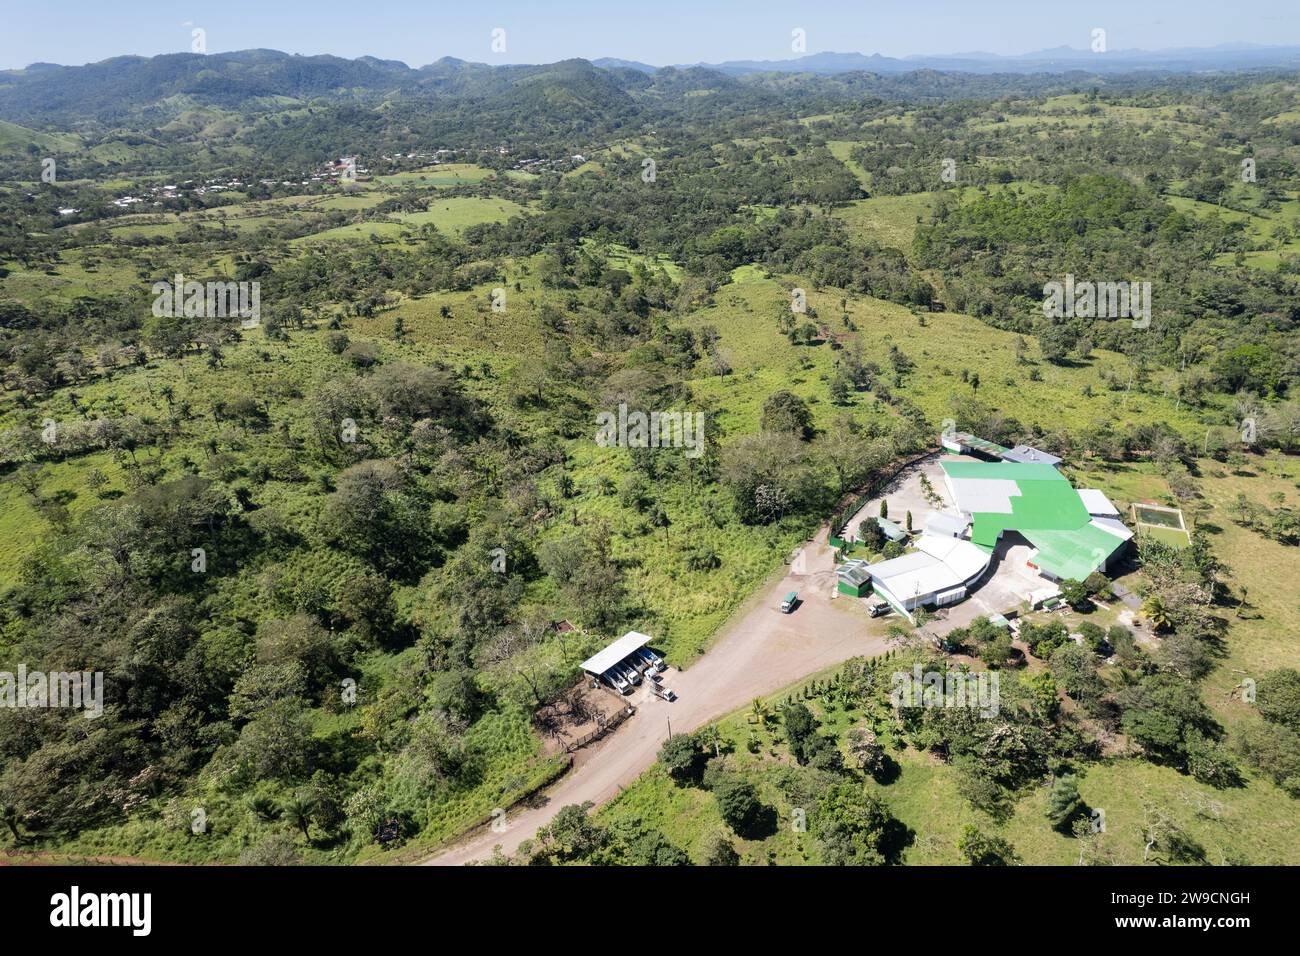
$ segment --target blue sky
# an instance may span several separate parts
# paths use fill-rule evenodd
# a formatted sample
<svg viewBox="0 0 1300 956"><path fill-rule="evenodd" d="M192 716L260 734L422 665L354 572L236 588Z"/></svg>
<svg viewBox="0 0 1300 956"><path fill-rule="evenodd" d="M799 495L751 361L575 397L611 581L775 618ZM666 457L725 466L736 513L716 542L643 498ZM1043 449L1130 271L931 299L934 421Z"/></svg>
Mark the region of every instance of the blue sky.
<svg viewBox="0 0 1300 956"><path fill-rule="evenodd" d="M805 29L808 53L830 50L895 56L976 51L1011 54L1064 45L1086 49L1093 27L1106 28L1110 49L1155 49L1237 42L1300 45L1300 7L1295 0L1147 0L1090 0L1086 3L1060 3L1055 0L788 0L780 3L763 0L406 0L222 0L218 3L172 0L12 0L0 36L0 68L20 67L36 61L79 64L123 54L149 55L189 51L193 26L205 29L208 53L260 47L307 54L328 53L351 58L367 54L419 66L447 55L483 62L538 63L573 57L614 56L657 64L791 57L791 29ZM491 50L492 29L505 29L506 52Z"/></svg>

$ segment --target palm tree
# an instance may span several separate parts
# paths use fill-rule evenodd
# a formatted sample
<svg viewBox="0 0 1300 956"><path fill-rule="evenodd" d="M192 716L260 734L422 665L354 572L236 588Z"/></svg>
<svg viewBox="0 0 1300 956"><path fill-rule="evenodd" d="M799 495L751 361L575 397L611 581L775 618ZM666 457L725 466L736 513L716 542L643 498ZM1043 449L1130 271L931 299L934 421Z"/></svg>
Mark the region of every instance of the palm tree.
<svg viewBox="0 0 1300 956"><path fill-rule="evenodd" d="M669 543L669 528L672 523L664 509L660 506L656 506L650 516L650 523L655 527L661 527L665 532L665 538L666 544Z"/></svg>
<svg viewBox="0 0 1300 956"><path fill-rule="evenodd" d="M315 803L308 798L300 795L294 795L283 803L282 810L286 818L301 830L305 839L311 842L308 829Z"/></svg>
<svg viewBox="0 0 1300 956"><path fill-rule="evenodd" d="M281 810L271 798L259 795L250 795L245 802L249 811L265 822L272 822L281 815Z"/></svg>
<svg viewBox="0 0 1300 956"><path fill-rule="evenodd" d="M1152 595L1146 599L1141 608L1154 630L1158 632L1166 631L1172 628L1172 623L1169 610L1164 601L1159 595Z"/></svg>
<svg viewBox="0 0 1300 956"><path fill-rule="evenodd" d="M706 746L712 746L715 752L715 757L720 756L720 746L722 737L716 724L708 724L700 733L700 740Z"/></svg>

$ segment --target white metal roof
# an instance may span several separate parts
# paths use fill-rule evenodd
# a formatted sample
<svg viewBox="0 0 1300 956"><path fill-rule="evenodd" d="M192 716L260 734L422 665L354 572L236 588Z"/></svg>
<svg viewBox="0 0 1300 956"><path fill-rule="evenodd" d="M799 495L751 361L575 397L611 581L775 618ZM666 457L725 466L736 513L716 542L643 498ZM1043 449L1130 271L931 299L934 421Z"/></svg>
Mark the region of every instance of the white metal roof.
<svg viewBox="0 0 1300 956"><path fill-rule="evenodd" d="M916 541L917 551L869 567L874 581L903 602L917 596L926 596L960 587L987 567L991 556L969 542L954 538L923 533Z"/></svg>
<svg viewBox="0 0 1300 956"><path fill-rule="evenodd" d="M652 638L638 632L628 632L582 663L581 667L586 672L597 675L602 674L632 653L650 642Z"/></svg>
<svg viewBox="0 0 1300 956"><path fill-rule="evenodd" d="M1093 517L1090 522L1093 525L1119 537L1126 541L1132 538L1133 534L1121 521L1115 518L1103 517Z"/></svg>
<svg viewBox="0 0 1300 956"><path fill-rule="evenodd" d="M964 543L950 536L943 536L931 534L927 532L919 536L914 545L917 549L942 561L946 559L958 545Z"/></svg>
<svg viewBox="0 0 1300 956"><path fill-rule="evenodd" d="M925 517L923 524L924 532L941 535L956 536L961 535L966 529L968 522L966 518L939 512L932 512Z"/></svg>
<svg viewBox="0 0 1300 956"><path fill-rule="evenodd" d="M1002 478L969 478L948 476L948 483L958 508L964 513L1012 513L1010 498L1020 496L1020 488L1014 480Z"/></svg>
<svg viewBox="0 0 1300 956"><path fill-rule="evenodd" d="M1059 464L1063 459L1043 451L1024 444L1020 444L1000 455L1006 461L1025 463L1043 463L1053 465Z"/></svg>
<svg viewBox="0 0 1300 956"><path fill-rule="evenodd" d="M1120 513L1110 500L1098 489L1077 489L1079 495L1090 515L1117 517Z"/></svg>
<svg viewBox="0 0 1300 956"><path fill-rule="evenodd" d="M916 543L919 549L941 560L952 573L957 582L964 583L977 575L986 568L991 560L991 555L968 541L951 537L928 534L922 534Z"/></svg>
<svg viewBox="0 0 1300 956"><path fill-rule="evenodd" d="M1029 599L1031 606L1036 605L1041 602L1060 595L1060 591L1059 587L1052 586L1030 592Z"/></svg>

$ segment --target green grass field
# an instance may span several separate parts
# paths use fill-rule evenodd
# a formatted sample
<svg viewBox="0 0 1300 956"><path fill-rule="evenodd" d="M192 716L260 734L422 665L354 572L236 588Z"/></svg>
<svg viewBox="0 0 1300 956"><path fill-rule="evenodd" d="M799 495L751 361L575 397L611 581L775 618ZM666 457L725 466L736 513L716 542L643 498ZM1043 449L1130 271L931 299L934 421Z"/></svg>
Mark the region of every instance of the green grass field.
<svg viewBox="0 0 1300 956"><path fill-rule="evenodd" d="M899 346L918 366L906 378L904 393L937 421L948 415L953 395L973 396L1026 424L1037 423L1049 432L1056 427L1077 428L1101 420L1136 424L1157 415L1192 434L1198 426L1194 414L1176 411L1160 394L1124 394L1094 387L1102 370L1127 377L1127 360L1117 354L1098 351L1091 360L1077 367L1055 366L1030 357L1042 380L1030 379L1031 367L1016 364L1015 336L956 313L925 314L925 325L908 309L882 300L818 289L796 276L779 282L751 272L741 281L718 290L715 304L692 315L692 325L714 325L734 373L728 377L697 380L700 393L725 398L727 427L743 431L756 427L762 402L770 393L784 387L809 400L818 422L829 422L837 411L827 398L826 383L838 353L828 345L792 346L780 332L774 317L794 286L807 289L807 303L834 334L847 331L840 316L847 314L858 329L853 336L861 346L864 358L885 365L890 344ZM981 373L977 394L959 378L962 369ZM851 406L871 408L875 402L870 392L854 395Z"/></svg>
<svg viewBox="0 0 1300 956"><path fill-rule="evenodd" d="M526 214L526 208L507 199L472 197L451 197L433 201L425 212L395 214L392 218L397 221L373 220L329 229L293 240L294 245L308 245L321 242L368 239L372 236L389 239L397 239L405 233L415 233L422 225L431 224L441 232L451 235L458 235L471 226L492 222L502 222L514 216Z"/></svg>
<svg viewBox="0 0 1300 956"><path fill-rule="evenodd" d="M447 163L420 170L406 171L377 177L377 182L395 186L426 186L449 187L478 182L496 174L491 170L472 164L463 164Z"/></svg>

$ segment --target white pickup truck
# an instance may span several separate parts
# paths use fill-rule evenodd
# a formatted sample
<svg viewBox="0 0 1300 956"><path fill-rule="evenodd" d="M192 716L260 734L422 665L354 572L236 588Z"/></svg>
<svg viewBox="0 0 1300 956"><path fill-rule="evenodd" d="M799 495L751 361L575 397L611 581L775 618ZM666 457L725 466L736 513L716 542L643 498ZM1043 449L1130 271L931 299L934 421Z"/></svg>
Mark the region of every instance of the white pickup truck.
<svg viewBox="0 0 1300 956"><path fill-rule="evenodd" d="M655 683L651 683L650 687L655 696L659 697L669 702L676 701L676 694L669 688L660 684Z"/></svg>

